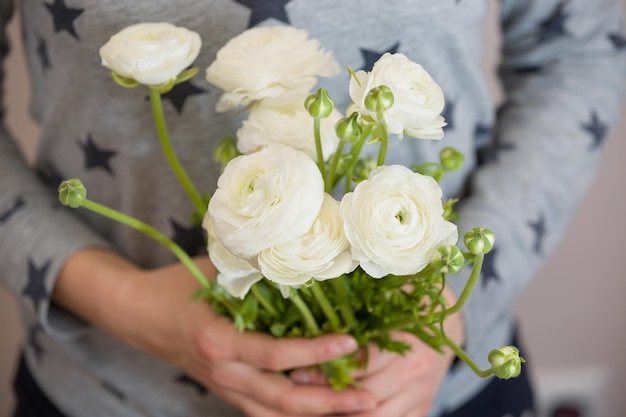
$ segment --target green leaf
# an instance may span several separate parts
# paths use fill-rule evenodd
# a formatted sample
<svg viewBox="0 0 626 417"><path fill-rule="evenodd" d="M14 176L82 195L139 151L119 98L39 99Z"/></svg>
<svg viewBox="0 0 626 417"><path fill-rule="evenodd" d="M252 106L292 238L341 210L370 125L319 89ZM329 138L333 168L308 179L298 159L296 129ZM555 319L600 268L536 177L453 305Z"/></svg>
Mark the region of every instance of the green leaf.
<svg viewBox="0 0 626 417"><path fill-rule="evenodd" d="M183 83L184 82L189 80L195 76L198 73L199 69L198 67L193 67L187 69L183 71L176 77L175 84Z"/></svg>
<svg viewBox="0 0 626 417"><path fill-rule="evenodd" d="M131 78L125 77L120 75L115 72L111 72L111 76L115 83L125 88L135 88L141 85L140 83L135 80Z"/></svg>

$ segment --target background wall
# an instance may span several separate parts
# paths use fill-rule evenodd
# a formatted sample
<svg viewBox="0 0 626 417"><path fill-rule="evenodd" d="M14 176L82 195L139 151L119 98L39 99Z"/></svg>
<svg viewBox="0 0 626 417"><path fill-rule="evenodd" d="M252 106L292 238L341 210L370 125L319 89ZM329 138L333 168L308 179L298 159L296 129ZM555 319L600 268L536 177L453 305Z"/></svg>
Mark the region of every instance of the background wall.
<svg viewBox="0 0 626 417"><path fill-rule="evenodd" d="M624 415L626 407L626 365L622 355L626 348L626 326L623 321L626 317L626 281L621 262L624 257L623 237L626 232L626 224L623 213L626 206L626 188L623 184L626 173L623 157L626 153L626 111L622 111L622 121L605 145L605 161L594 188L580 209L563 243L522 298L517 306L521 319L522 330L529 348L525 353L529 360L528 364L538 383L540 402L548 412L557 402L586 400L588 417L612 417ZM18 22L15 18L10 27L13 48L6 66L7 72L5 101L8 105L8 126L21 141L27 154L31 156L36 142L37 130L27 113L29 90L26 80L23 57L20 53L20 42ZM9 417L13 402L10 390L10 382L19 345L22 336L14 303L8 294L0 287L0 417ZM491 19L486 30L490 48L486 63L486 71L490 72L495 64L498 38L495 28L495 20ZM494 95L498 95L497 87L494 83Z"/></svg>

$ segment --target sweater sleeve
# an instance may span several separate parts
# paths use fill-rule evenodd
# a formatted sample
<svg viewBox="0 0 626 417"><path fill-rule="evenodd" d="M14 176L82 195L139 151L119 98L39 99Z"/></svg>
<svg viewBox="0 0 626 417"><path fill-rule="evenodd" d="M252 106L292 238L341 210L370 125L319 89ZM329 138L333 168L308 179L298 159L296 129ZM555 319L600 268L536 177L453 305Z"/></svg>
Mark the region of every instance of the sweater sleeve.
<svg viewBox="0 0 626 417"><path fill-rule="evenodd" d="M27 163L5 127L0 126L0 283L12 293L30 320L37 321L48 332L59 337L71 337L84 325L73 316L51 302L50 296L59 271L67 257L81 248L92 246L109 246L107 242L92 231L67 209L58 202L55 188L47 186ZM12 0L0 0L0 22L2 29L0 37L0 57L5 58L8 52L6 26L12 15Z"/></svg>
<svg viewBox="0 0 626 417"><path fill-rule="evenodd" d="M459 206L461 233L476 225L492 228L496 237L494 249L486 255L481 278L464 309L467 331L467 350L481 360L485 352L478 351L478 346L498 321L509 316L516 300L562 237L575 210L589 188L601 159L602 145L619 114L626 76L626 47L621 0L504 0L499 3L503 39L500 75L506 97L497 117L493 141L479 151L479 165L471 177L469 197ZM449 283L455 291L461 291L465 281L451 278Z"/></svg>

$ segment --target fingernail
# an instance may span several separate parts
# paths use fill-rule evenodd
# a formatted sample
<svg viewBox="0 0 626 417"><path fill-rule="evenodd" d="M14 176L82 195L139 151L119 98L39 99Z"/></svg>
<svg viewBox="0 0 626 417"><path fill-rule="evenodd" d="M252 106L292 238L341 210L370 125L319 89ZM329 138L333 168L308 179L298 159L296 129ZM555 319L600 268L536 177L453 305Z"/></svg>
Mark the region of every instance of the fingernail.
<svg viewBox="0 0 626 417"><path fill-rule="evenodd" d="M310 377L308 373L304 371L300 370L295 370L297 371L294 371L290 374L290 378L295 382L299 384L309 384L310 382Z"/></svg>
<svg viewBox="0 0 626 417"><path fill-rule="evenodd" d="M359 347L355 339L350 337L345 338L341 339L334 344L333 349L337 355L343 355L354 352Z"/></svg>

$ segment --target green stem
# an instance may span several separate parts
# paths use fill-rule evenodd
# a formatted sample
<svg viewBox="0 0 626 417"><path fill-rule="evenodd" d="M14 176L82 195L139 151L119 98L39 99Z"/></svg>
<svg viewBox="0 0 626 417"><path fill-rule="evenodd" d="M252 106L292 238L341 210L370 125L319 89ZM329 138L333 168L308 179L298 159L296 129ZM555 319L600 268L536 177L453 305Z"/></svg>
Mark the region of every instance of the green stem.
<svg viewBox="0 0 626 417"><path fill-rule="evenodd" d="M349 165L346 171L346 185L345 192L347 193L351 191L351 185L353 174L353 170L360 155L361 151L366 139L369 135L370 129L364 129L362 137L352 146L351 153L351 160Z"/></svg>
<svg viewBox="0 0 626 417"><path fill-rule="evenodd" d="M388 146L388 130L382 114L381 112L378 116L379 122L378 122L381 129L382 129L381 140L377 162L377 166L381 166L385 164L387 150Z"/></svg>
<svg viewBox="0 0 626 417"><path fill-rule="evenodd" d="M485 378L490 376L494 373L492 368L482 370L464 350L448 337L444 334L437 330L434 330L441 338L444 344L447 346L481 378Z"/></svg>
<svg viewBox="0 0 626 417"><path fill-rule="evenodd" d="M480 253L475 256L471 273L469 278L462 292L453 306L446 310L445 315L450 315L461 310L471 293L477 281L481 271L484 258L484 253Z"/></svg>
<svg viewBox="0 0 626 417"><path fill-rule="evenodd" d="M318 325L313 315L308 306L301 298L295 289L289 287L289 297L300 312L304 320L306 326L312 336L316 336L321 333Z"/></svg>
<svg viewBox="0 0 626 417"><path fill-rule="evenodd" d="M163 111L162 102L160 93L150 88L150 98L153 115L157 132L158 138L164 154L170 166L176 177L194 205L196 210L201 217L206 211L205 203L187 175L179 161L172 147L167 128Z"/></svg>
<svg viewBox="0 0 626 417"><path fill-rule="evenodd" d="M341 140L338 145L336 151L330 164L328 176L327 180L325 184L325 190L328 194L332 191L334 184L334 179L336 174L336 170L339 162L342 155L344 146L345 146L345 141Z"/></svg>
<svg viewBox="0 0 626 417"><path fill-rule="evenodd" d="M319 283L315 282L314 284L309 287L312 291L314 296L318 303L320 307L329 321L333 330L339 330L341 327L341 322L338 316Z"/></svg>
<svg viewBox="0 0 626 417"><path fill-rule="evenodd" d="M83 207L106 217L126 225L141 232L164 245L172 252L191 273L194 277L202 286L207 288L211 287L210 282L185 251L169 238L162 233L148 225L132 217L92 201L85 199L82 203Z"/></svg>
<svg viewBox="0 0 626 417"><path fill-rule="evenodd" d="M263 295L262 290L261 292L256 284L251 287L251 289L252 293L262 306L267 310L269 314L275 317L277 317L279 313L278 312L267 298Z"/></svg>
<svg viewBox="0 0 626 417"><path fill-rule="evenodd" d="M315 144L317 159L317 163L323 179L326 185L326 178L325 165L321 140L320 125L321 127L321 119L316 117L314 120L314 136Z"/></svg>
<svg viewBox="0 0 626 417"><path fill-rule="evenodd" d="M346 289L346 285L350 285L347 281L347 276L344 275L339 278L331 280L339 299L343 300L342 304L339 308L340 313L343 320L348 329L352 329L356 327L357 322L352 309L349 304L349 300L347 298L348 295Z"/></svg>

